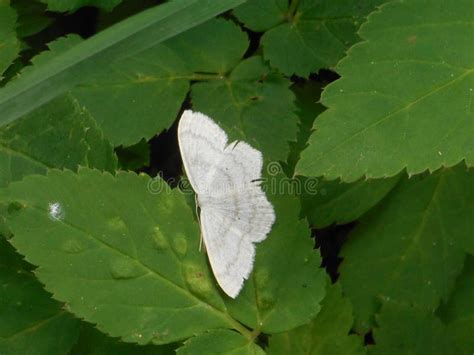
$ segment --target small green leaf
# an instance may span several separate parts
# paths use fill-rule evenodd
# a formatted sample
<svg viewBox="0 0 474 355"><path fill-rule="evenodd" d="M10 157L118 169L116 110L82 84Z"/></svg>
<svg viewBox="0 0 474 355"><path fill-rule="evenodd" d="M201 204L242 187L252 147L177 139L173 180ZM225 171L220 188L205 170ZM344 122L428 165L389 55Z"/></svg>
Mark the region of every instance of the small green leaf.
<svg viewBox="0 0 474 355"><path fill-rule="evenodd" d="M191 355L210 354L222 354L245 355L264 355L265 353L259 346L245 338L241 334L228 330L213 330L194 337L186 341L182 347L177 350L177 355L182 355L187 354Z"/></svg>
<svg viewBox="0 0 474 355"><path fill-rule="evenodd" d="M322 304L321 312L310 323L285 333L277 334L271 336L267 353L272 355L287 354L337 355L344 354L362 355L366 353L363 343L363 339L356 335L349 335L353 323L352 306L349 300L343 297L341 289L339 284L329 286L326 296Z"/></svg>
<svg viewBox="0 0 474 355"><path fill-rule="evenodd" d="M307 78L311 72L317 72L323 68L332 68L344 56L347 49L358 40L356 32L365 17L378 5L384 2L383 0L373 0L361 2L354 0L334 1L330 0L316 1L291 1L289 7L287 1L255 0L243 5L235 11L236 15L245 25L254 30L260 31L276 25L265 33L262 38L265 59L269 60L271 65L288 75L296 74Z"/></svg>
<svg viewBox="0 0 474 355"><path fill-rule="evenodd" d="M317 119L309 146L303 153L296 170L299 174L307 176L324 176L331 180L340 177L345 182L355 181L362 177L379 178L396 175L405 167L409 175L455 165L464 159L469 167L474 164L474 146L471 141L474 134L472 101L474 96L474 40L472 42L474 2L470 0L431 3L424 0L390 2L374 13L359 32L365 41L350 50L347 58L338 64L337 71L342 77L333 84L327 87L322 97L322 103L330 108Z"/></svg>
<svg viewBox="0 0 474 355"><path fill-rule="evenodd" d="M261 57L256 56L243 61L235 68L228 77L222 77L218 79L193 85L191 95L194 109L203 112L219 122L230 136L230 141L237 140L244 140L264 153L265 157L270 160L286 160L289 152L289 141L295 141L297 132L297 119L295 114L294 95L289 89L290 82L269 69L264 63Z"/></svg>
<svg viewBox="0 0 474 355"><path fill-rule="evenodd" d="M321 84L313 81L305 81L307 82L294 84L291 89L295 93L296 99L296 111L299 122L299 127L296 142L290 142L290 152L287 163L284 167L287 176L293 176L295 167L299 159L301 153L307 145L307 142L312 132L312 128L314 121L319 114L324 111L324 107L319 102L319 97L322 89Z"/></svg>
<svg viewBox="0 0 474 355"><path fill-rule="evenodd" d="M463 272L456 282L455 288L447 304L442 307L441 316L447 325L447 332L455 344L458 348L457 354L472 355L474 348L474 337L473 339L474 330L474 258L471 256L466 259L465 267Z"/></svg>
<svg viewBox="0 0 474 355"><path fill-rule="evenodd" d="M251 0L253 1L248 1L233 10L234 15L250 29L257 32L262 32L283 22L286 18L286 13L288 10L288 0Z"/></svg>
<svg viewBox="0 0 474 355"><path fill-rule="evenodd" d="M124 148L125 147L119 147L115 150L118 157L120 169L123 170L138 170L145 167L150 165L150 146L147 141L143 139L138 143L132 146Z"/></svg>
<svg viewBox="0 0 474 355"><path fill-rule="evenodd" d="M377 204L396 184L399 180L399 175L393 178L370 180L361 180L354 183L343 183L336 181L319 180L314 190L302 189L302 209L303 213L307 218L311 226L317 228L323 228L333 224L343 224L355 221ZM303 186L310 180L302 178L301 182Z"/></svg>
<svg viewBox="0 0 474 355"><path fill-rule="evenodd" d="M58 98L9 125L0 129L0 186L7 186L10 182L19 180L28 174L44 174L48 168L65 168L76 170L79 165L93 167L103 170L114 171L116 164L116 158L112 148L105 139L88 112L81 108L75 100L67 95Z"/></svg>
<svg viewBox="0 0 474 355"><path fill-rule="evenodd" d="M0 236L0 352L5 355L24 354L40 354L59 355L65 354L73 347L79 332L79 322L61 308L61 304L51 299L50 295L46 293L31 271L31 266L22 261L20 257L6 241Z"/></svg>
<svg viewBox="0 0 474 355"><path fill-rule="evenodd" d="M14 0L12 5L18 14L18 24L16 29L17 33L20 38L31 36L41 31L53 22L53 18L46 13L46 7L42 4L38 2L29 0Z"/></svg>
<svg viewBox="0 0 474 355"><path fill-rule="evenodd" d="M215 73L220 75L224 75L238 64L245 52L248 46L248 39L246 34L233 22L222 19L214 19L185 32L164 43L168 47L178 54L186 64L187 68L192 71L198 73Z"/></svg>
<svg viewBox="0 0 474 355"><path fill-rule="evenodd" d="M452 350L452 345L446 335L446 329L438 318L436 318L432 312L426 312L426 309L411 305L390 301L384 302L380 313L377 317L377 321L378 327L374 329L373 333L375 345L370 348L370 355L428 354L437 355L455 354Z"/></svg>
<svg viewBox="0 0 474 355"><path fill-rule="evenodd" d="M19 41L17 39L15 30L17 17L16 12L6 3L0 3L0 82L3 77L2 75L5 71L12 63L19 53L20 47Z"/></svg>
<svg viewBox="0 0 474 355"><path fill-rule="evenodd" d="M357 329L365 331L369 328L378 304L377 298L410 303L433 312L443 299L447 299L453 287L456 276L461 272L464 261L464 247L467 241L472 241L472 221L474 197L474 174L461 165L424 177L405 179L385 198L381 207L372 210L364 217L350 235L342 251L343 262L340 269L340 279L346 294L354 305Z"/></svg>
<svg viewBox="0 0 474 355"><path fill-rule="evenodd" d="M76 10L84 6L94 6L102 8L106 10L111 10L121 2L124 0L39 0L48 5L48 11L66 12L70 11L71 12Z"/></svg>

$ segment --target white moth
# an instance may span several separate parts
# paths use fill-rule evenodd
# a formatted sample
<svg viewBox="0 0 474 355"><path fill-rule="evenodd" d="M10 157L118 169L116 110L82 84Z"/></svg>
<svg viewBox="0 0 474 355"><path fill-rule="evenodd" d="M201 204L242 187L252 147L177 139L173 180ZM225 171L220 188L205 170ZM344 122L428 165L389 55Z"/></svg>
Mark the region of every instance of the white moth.
<svg viewBox="0 0 474 355"><path fill-rule="evenodd" d="M180 120L178 130L178 140L184 167L188 178L197 196L197 201L200 208L200 216L201 232L213 272L218 283L225 293L234 299L238 295L243 285L244 280L248 278L253 266L255 255L255 243L264 240L270 231L275 219L274 209L259 185L263 164L262 153L243 142L233 142L229 144L227 135L213 120L204 114L187 110L183 114Z"/></svg>

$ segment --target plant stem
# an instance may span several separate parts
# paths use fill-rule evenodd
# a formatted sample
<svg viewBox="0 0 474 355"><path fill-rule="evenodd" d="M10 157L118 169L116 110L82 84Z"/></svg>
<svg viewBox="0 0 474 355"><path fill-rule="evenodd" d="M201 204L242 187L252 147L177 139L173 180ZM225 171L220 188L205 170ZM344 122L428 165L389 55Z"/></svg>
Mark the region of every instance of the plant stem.
<svg viewBox="0 0 474 355"><path fill-rule="evenodd" d="M288 10L288 14L290 18L294 17L295 14L298 6L299 0L292 0L289 6Z"/></svg>

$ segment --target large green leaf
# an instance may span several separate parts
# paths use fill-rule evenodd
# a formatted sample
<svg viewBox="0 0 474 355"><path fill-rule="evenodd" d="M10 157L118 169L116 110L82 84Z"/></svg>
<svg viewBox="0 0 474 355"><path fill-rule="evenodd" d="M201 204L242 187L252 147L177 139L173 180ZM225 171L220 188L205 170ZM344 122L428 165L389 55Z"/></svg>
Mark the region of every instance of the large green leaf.
<svg viewBox="0 0 474 355"><path fill-rule="evenodd" d="M102 8L106 10L111 10L123 0L39 0L48 5L48 11L56 11L61 12L72 11L76 10L81 7L86 6L94 6Z"/></svg>
<svg viewBox="0 0 474 355"><path fill-rule="evenodd" d="M320 300L324 297L324 272L318 268L320 260L317 252L313 251L308 229L298 218L298 199L276 193L270 196L277 212L277 221L268 239L258 245L254 273L237 300L230 300L219 291L209 270L205 254L199 251L199 228L183 195L177 190L170 190L161 179L152 180L146 176L120 172L115 176L88 169L81 169L77 175L71 172L51 170L47 176L30 176L4 190L3 199L18 201L8 218L14 237L11 242L32 263L39 266L36 274L58 300L65 302L68 310L94 324L101 330L130 342L159 344L173 342L213 328L233 328L249 339L253 336L240 322L255 328L255 332L285 331L306 322L317 314ZM304 305L297 300L307 299Z"/></svg>
<svg viewBox="0 0 474 355"><path fill-rule="evenodd" d="M316 72L322 68L332 68L344 56L347 49L358 40L356 32L364 18L378 5L384 2L383 0L371 0L367 1L347 0L340 1L326 0L317 1L313 0L305 1L292 0L291 2L279 0L255 0L242 5L235 10L235 14L248 27L257 31L264 30L276 24L280 24L268 30L262 37L265 58L269 60L271 64L287 75L295 74L306 77L312 72Z"/></svg>
<svg viewBox="0 0 474 355"><path fill-rule="evenodd" d="M385 301L380 312L377 317L377 322L379 327L375 328L373 332L374 339L376 344L370 347L370 354L376 355L423 354L438 355L459 354L453 351L452 344L446 334L446 330L444 326L441 322L432 312L428 312L423 308L403 303L389 301Z"/></svg>
<svg viewBox="0 0 474 355"><path fill-rule="evenodd" d="M6 241L3 237L0 237L0 288L0 352L4 355L28 354L29 355L42 354L61 355L67 353L75 343L79 332L79 322L61 308L61 304L51 299L50 295L46 293L31 271L31 266L21 260L21 258Z"/></svg>
<svg viewBox="0 0 474 355"><path fill-rule="evenodd" d="M194 337L185 342L183 346L176 351L178 355L224 354L243 355L264 355L265 353L261 348L250 340L235 332L228 330L214 330Z"/></svg>
<svg viewBox="0 0 474 355"><path fill-rule="evenodd" d="M363 339L356 335L349 335L353 323L352 306L350 302L347 298L343 297L339 283L330 286L327 294L323 302L321 311L314 320L308 324L285 333L277 334L271 336L267 353L272 355L285 354L340 355L346 354L361 355L366 353L363 343Z"/></svg>
<svg viewBox="0 0 474 355"><path fill-rule="evenodd" d="M456 276L461 272L464 261L463 246L472 242L472 217L474 209L474 173L467 171L462 165L455 168L447 169L426 177L417 177L403 180L384 200L382 205L368 213L349 236L349 241L343 246L342 255L344 259L340 269L340 277L345 293L353 302L358 329L367 330L370 325L378 304L377 299L387 299L410 303L431 312L435 310L442 299L446 300L453 287Z"/></svg>
<svg viewBox="0 0 474 355"><path fill-rule="evenodd" d="M199 230L193 220L191 211L177 191L164 190L161 194L153 194L147 189L151 179L130 173L118 173L115 179L112 175L102 175L99 171L81 169L78 175L68 172L50 171L47 177L31 177L11 186L11 195L26 207L13 216L10 226L15 236L11 241L29 261L40 266L36 274L56 298L67 303L67 309L88 321L97 324L99 329L113 336L120 336L126 341L144 344L149 342L166 343L187 337L210 328L221 327L233 327L235 322L226 314L224 305L206 265L205 255L199 252ZM173 222L173 216L179 216L181 223Z"/></svg>
<svg viewBox="0 0 474 355"><path fill-rule="evenodd" d="M221 124L226 130L230 136L230 140L244 140L256 148L262 151L267 159L286 161L289 150L289 141L296 141L297 127L297 119L295 114L294 95L289 88L290 82L268 68L261 57L256 56L243 61L228 76L193 85L191 94L193 106L196 110L207 114Z"/></svg>
<svg viewBox="0 0 474 355"><path fill-rule="evenodd" d="M447 332L457 347L458 354L472 355L474 348L474 339L473 337L474 331L474 259L472 256L467 258L463 273L456 282L456 286L452 295L448 303L442 307L442 318L447 324Z"/></svg>
<svg viewBox="0 0 474 355"><path fill-rule="evenodd" d="M311 226L318 228L323 228L333 224L342 224L351 222L356 220L373 207L395 186L399 179L399 176L393 178L369 180L362 180L352 183L342 183L336 180L330 181L319 179L313 192L303 188L301 197L302 203L302 209L303 213L307 218ZM301 178L302 185L308 180Z"/></svg>
<svg viewBox="0 0 474 355"><path fill-rule="evenodd" d="M444 166L452 166L464 159L470 167L474 162L474 146L471 141L474 134L472 102L474 93L474 42L471 35L474 24L474 2L470 0L446 1L413 0L392 2L382 7L380 11L373 14L359 32L365 41L350 50L347 58L338 64L337 71L343 77L325 89L321 102L330 108L318 118L310 143L297 167L298 174L309 176L325 176L331 180L340 177L345 181L355 181L363 176L375 178L397 175L405 167L410 175L428 170L432 171Z"/></svg>
<svg viewBox="0 0 474 355"><path fill-rule="evenodd" d="M16 21L17 17L15 11L6 3L0 2L0 82L3 77L1 76L10 65L19 53L20 46L15 33Z"/></svg>
<svg viewBox="0 0 474 355"><path fill-rule="evenodd" d="M97 68L107 67L113 62L119 59L136 54L201 23L218 14L243 2L243 0L175 0L145 11L113 26L77 45L29 71L0 90L0 125L4 125L42 105L63 92L71 88L97 72Z"/></svg>
<svg viewBox="0 0 474 355"><path fill-rule="evenodd" d="M116 158L112 148L97 127L93 118L70 96L66 95L58 98L18 120L0 129L0 186L5 186L30 174L44 174L48 168L65 168L76 170L79 165L93 167L103 170L114 171L116 164Z"/></svg>

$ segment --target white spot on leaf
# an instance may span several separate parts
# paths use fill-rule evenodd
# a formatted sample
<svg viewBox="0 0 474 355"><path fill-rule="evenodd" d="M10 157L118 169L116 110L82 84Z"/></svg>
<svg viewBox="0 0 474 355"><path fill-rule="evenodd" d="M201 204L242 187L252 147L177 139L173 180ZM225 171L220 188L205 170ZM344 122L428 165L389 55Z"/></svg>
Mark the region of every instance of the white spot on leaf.
<svg viewBox="0 0 474 355"><path fill-rule="evenodd" d="M48 204L49 216L52 220L59 221L63 220L64 216L64 211L62 205L58 202L52 202Z"/></svg>

